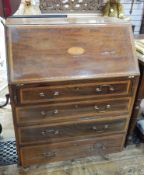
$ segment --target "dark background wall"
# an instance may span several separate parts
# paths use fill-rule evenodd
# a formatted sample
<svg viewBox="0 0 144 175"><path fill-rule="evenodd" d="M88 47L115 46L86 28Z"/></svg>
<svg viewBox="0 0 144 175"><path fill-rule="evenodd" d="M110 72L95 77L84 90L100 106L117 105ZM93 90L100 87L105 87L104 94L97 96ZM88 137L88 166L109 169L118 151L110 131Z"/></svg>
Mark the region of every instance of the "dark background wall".
<svg viewBox="0 0 144 175"><path fill-rule="evenodd" d="M9 14L13 14L18 8L20 4L21 0L0 0L0 16L5 17L7 16L7 12Z"/></svg>
<svg viewBox="0 0 144 175"><path fill-rule="evenodd" d="M140 33L143 34L144 34L144 13L143 16L141 27Z"/></svg>
<svg viewBox="0 0 144 175"><path fill-rule="evenodd" d="M2 0L0 0L0 16L3 16L4 15L3 8Z"/></svg>

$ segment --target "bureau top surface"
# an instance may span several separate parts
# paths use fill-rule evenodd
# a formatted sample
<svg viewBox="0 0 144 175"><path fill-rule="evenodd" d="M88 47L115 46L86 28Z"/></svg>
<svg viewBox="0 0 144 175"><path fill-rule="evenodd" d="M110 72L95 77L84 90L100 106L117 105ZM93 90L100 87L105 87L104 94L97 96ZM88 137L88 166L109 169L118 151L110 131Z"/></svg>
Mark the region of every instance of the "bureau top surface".
<svg viewBox="0 0 144 175"><path fill-rule="evenodd" d="M133 38L131 32L131 26L127 23L105 20L98 20L95 18L84 19L80 20L74 18L68 19L48 19L50 20L42 19L33 19L17 19L8 19L6 24L8 63L9 83L23 83L42 82L66 80L70 80L92 78L115 77L122 76L137 75L139 74L137 60L135 56L135 51L133 43Z"/></svg>

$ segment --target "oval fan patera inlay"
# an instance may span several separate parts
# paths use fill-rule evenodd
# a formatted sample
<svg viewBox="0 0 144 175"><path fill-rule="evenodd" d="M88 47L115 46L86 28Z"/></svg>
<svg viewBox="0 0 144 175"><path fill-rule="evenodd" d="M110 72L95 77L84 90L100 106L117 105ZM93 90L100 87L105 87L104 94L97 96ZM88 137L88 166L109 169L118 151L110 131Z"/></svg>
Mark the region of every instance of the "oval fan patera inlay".
<svg viewBox="0 0 144 175"><path fill-rule="evenodd" d="M68 49L67 52L71 55L78 56L76 55L81 55L85 53L85 49L81 47L72 47Z"/></svg>

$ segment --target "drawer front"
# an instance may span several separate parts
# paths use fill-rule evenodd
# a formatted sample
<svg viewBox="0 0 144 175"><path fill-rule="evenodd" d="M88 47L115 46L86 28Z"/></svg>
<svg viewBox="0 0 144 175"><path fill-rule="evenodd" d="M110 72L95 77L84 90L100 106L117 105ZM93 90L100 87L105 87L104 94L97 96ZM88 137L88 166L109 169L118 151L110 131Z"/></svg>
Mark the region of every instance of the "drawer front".
<svg viewBox="0 0 144 175"><path fill-rule="evenodd" d="M130 86L131 82L130 80L127 80L123 81L110 82L94 83L89 83L73 85L50 86L36 87L26 87L20 88L19 92L20 94L20 103L23 104L33 104L43 102L57 101L77 99L82 99L88 97L99 97L107 95L107 96L122 95L128 95L130 92Z"/></svg>
<svg viewBox="0 0 144 175"><path fill-rule="evenodd" d="M19 130L19 140L20 144L27 144L42 143L46 142L49 143L53 143L62 141L67 140L72 140L78 138L85 138L86 136L95 135L95 136L100 135L108 134L118 132L124 132L127 126L127 119L123 118L121 119L114 120L108 121L95 121L78 123L74 123L58 125L50 126L45 125L43 126L23 127L21 127L17 130Z"/></svg>
<svg viewBox="0 0 144 175"><path fill-rule="evenodd" d="M80 102L74 103L69 103L53 105L48 105L25 107L17 107L16 109L16 113L17 123L20 124L26 124L30 125L30 124L51 122L56 122L59 120L63 120L61 121L68 120L73 120L71 119L87 116L85 117L92 116L101 116L105 114L108 114L112 112L114 113L125 114L129 112L129 108L131 100L131 98L122 98L124 99L118 98L120 99L111 99L105 100Z"/></svg>
<svg viewBox="0 0 144 175"><path fill-rule="evenodd" d="M33 164L49 162L61 161L73 159L80 158L88 156L103 155L110 153L121 151L123 144L125 138L124 135L113 135L115 136L110 136L99 138L91 138L83 140L67 142L65 142L58 144L48 144L36 146L32 146L22 147L20 150L20 152L22 160L22 164L23 166L27 166Z"/></svg>

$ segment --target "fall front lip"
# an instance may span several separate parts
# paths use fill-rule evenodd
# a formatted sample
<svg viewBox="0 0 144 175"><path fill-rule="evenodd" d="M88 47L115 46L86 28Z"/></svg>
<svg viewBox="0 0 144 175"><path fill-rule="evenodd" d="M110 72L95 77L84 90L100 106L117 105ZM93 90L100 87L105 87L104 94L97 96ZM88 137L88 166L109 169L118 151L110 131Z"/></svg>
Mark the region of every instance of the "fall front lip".
<svg viewBox="0 0 144 175"><path fill-rule="evenodd" d="M41 14L43 15L21 15L11 16L8 18L67 18L68 16L69 15L61 14L51 14L45 15Z"/></svg>

